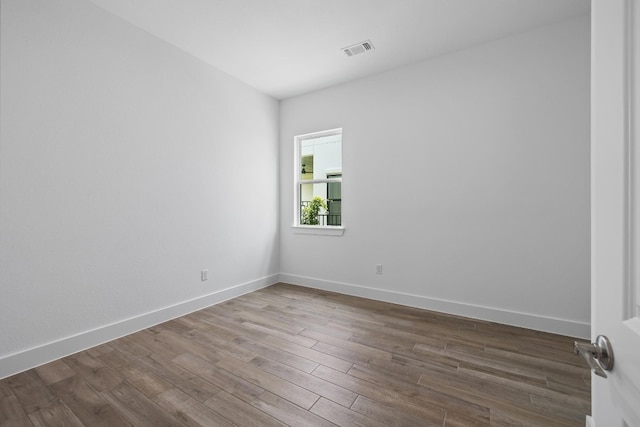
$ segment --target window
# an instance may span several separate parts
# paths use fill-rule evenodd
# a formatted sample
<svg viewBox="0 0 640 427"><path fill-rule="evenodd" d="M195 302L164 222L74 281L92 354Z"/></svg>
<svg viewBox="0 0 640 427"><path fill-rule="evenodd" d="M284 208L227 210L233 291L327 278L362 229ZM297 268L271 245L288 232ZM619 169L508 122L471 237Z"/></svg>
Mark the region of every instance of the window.
<svg viewBox="0 0 640 427"><path fill-rule="evenodd" d="M333 228L342 229L342 129L335 129L295 137L295 195L294 199L295 221L294 227L313 229L323 229L328 230Z"/></svg>

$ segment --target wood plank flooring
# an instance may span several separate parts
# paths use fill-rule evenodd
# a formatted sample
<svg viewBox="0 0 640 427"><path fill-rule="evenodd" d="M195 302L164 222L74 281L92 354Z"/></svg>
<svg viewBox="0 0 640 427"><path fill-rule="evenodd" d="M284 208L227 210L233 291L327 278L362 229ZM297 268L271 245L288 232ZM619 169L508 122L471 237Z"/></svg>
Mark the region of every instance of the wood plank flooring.
<svg viewBox="0 0 640 427"><path fill-rule="evenodd" d="M278 284L33 369L0 381L0 426L285 426L580 426L585 426L585 415L590 413L590 372L572 352L573 339L565 337L288 285Z"/></svg>

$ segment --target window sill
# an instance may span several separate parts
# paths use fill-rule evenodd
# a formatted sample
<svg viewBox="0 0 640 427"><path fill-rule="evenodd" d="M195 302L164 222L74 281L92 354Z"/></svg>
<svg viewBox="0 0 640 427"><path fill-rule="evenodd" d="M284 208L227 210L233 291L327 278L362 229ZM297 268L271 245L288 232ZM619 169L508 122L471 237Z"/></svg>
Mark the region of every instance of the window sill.
<svg viewBox="0 0 640 427"><path fill-rule="evenodd" d="M306 234L317 235L338 236L342 236L345 230L343 226L323 226L295 225L291 227L295 234Z"/></svg>

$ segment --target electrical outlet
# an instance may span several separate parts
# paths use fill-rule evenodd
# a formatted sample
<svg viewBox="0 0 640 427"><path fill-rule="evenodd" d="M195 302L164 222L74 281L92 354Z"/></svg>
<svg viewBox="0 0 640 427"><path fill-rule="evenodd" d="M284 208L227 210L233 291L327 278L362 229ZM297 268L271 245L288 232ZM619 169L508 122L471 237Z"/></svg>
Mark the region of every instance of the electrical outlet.
<svg viewBox="0 0 640 427"><path fill-rule="evenodd" d="M376 267L376 274L382 275L382 264L377 264Z"/></svg>
<svg viewBox="0 0 640 427"><path fill-rule="evenodd" d="M203 269L205 270L201 270L201 281L207 281L208 279L208 269Z"/></svg>

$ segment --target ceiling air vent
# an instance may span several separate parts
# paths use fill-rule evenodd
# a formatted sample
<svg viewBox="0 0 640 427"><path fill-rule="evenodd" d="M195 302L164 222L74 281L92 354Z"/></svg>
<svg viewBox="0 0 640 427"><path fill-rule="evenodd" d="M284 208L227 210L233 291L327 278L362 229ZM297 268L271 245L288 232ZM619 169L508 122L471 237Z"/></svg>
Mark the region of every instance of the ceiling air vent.
<svg viewBox="0 0 640 427"><path fill-rule="evenodd" d="M352 56L360 54L374 49L374 47L370 40L367 40L354 45L352 45L342 49L344 53L348 56Z"/></svg>

